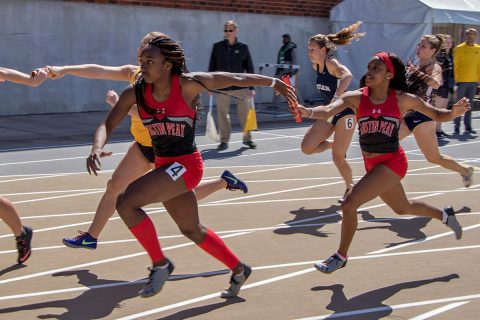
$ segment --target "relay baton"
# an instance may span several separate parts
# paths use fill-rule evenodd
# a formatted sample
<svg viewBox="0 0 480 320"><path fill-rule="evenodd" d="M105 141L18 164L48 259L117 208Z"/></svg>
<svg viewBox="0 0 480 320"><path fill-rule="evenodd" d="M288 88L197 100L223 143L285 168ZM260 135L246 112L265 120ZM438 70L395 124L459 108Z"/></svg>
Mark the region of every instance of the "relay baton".
<svg viewBox="0 0 480 320"><path fill-rule="evenodd" d="M295 113L293 116L296 123L298 123L302 122L302 118L300 113L297 108L297 103L295 102L292 104L289 103L289 105L290 109ZM289 75L283 75L281 78L282 81L287 84L291 86L290 78Z"/></svg>

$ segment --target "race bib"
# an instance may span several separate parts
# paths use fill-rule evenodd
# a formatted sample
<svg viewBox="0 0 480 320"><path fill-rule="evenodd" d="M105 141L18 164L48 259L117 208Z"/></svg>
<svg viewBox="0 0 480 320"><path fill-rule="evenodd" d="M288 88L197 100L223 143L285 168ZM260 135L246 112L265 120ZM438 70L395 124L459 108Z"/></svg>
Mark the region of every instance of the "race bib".
<svg viewBox="0 0 480 320"><path fill-rule="evenodd" d="M171 177L173 181L175 181L183 175L187 170L183 165L176 162L171 165L165 170L167 174Z"/></svg>

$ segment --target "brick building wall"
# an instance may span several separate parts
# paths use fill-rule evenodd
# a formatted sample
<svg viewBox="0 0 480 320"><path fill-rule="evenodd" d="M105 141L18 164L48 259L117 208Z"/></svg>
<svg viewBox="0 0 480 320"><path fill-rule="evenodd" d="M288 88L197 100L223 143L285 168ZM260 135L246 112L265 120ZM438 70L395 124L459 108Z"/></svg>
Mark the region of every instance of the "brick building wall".
<svg viewBox="0 0 480 320"><path fill-rule="evenodd" d="M198 1L184 0L63 0L61 1L106 4L153 6L168 8L225 12L280 15L289 16L306 16L324 18L328 18L332 7L341 2L341 0L269 0L265 1L251 0L202 0Z"/></svg>

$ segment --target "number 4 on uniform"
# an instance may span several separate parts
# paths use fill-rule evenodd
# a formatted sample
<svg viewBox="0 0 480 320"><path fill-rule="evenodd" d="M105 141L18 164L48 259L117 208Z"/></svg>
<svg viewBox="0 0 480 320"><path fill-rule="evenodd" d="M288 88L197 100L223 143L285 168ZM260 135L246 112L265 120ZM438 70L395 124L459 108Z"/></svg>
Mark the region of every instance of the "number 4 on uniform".
<svg viewBox="0 0 480 320"><path fill-rule="evenodd" d="M183 165L176 162L171 165L165 170L167 174L171 177L173 181L175 181L179 178L187 171L185 167Z"/></svg>

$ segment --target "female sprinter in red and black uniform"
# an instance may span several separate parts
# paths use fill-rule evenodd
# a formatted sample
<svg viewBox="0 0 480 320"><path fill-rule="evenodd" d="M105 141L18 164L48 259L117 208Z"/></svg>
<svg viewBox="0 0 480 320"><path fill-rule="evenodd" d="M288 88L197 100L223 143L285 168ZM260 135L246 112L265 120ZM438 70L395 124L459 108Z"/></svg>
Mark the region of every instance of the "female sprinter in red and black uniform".
<svg viewBox="0 0 480 320"><path fill-rule="evenodd" d="M0 217L10 228L15 236L18 253L18 257L17 262L20 264L24 263L31 255L31 243L33 231L29 227L22 225L18 212L9 200L0 196ZM36 87L43 83L47 78L47 69L43 68L34 70L35 76L25 74L16 70L0 67L0 82L6 81L29 86Z"/></svg>
<svg viewBox="0 0 480 320"><path fill-rule="evenodd" d="M462 229L457 220L451 207L440 209L418 200L411 200L407 198L401 182L407 171L407 158L399 143L399 128L402 114L411 109L418 111L438 121L448 121L464 113L470 108L468 100L462 99L454 105L451 111L437 109L427 103L417 96L407 93L405 70L404 64L396 55L384 52L379 52L369 62L365 79L366 87L360 90L347 92L338 100L327 106L320 106L311 109L299 106L302 116L313 118L327 118L349 107L355 111L359 129L359 140L367 173L360 180L347 195L341 206L343 215L341 230L341 238L338 251L326 260L315 264L316 268L322 272L329 273L345 266L347 262L347 254L358 224L357 217L357 209L363 204L379 196L396 213L401 215L406 214L431 217L440 220L453 230L457 239L461 239Z"/></svg>
<svg viewBox="0 0 480 320"><path fill-rule="evenodd" d="M308 54L313 67L316 72L316 86L321 98L320 105L326 105L336 100L348 87L352 79L352 75L349 69L331 56L331 51L335 50L337 45L343 45L350 44L353 40L361 37L365 33L356 33L361 23L358 22L345 28L334 34L325 35L319 34L312 36L308 41ZM346 153L350 144L355 129L356 123L353 109L347 108L334 116L330 122L324 119L317 119L311 127L307 131L302 141L301 146L302 152L309 155L322 152L328 149L332 149L332 158L334 163L345 182L346 186L345 195L353 185L352 169L346 160ZM334 136L333 143L327 140L334 132ZM343 201L343 196L339 201Z"/></svg>
<svg viewBox="0 0 480 320"><path fill-rule="evenodd" d="M131 131L134 141L116 168L107 184L107 188L98 205L92 222L87 232L80 231L78 236L71 238L64 238L63 242L67 247L76 248L97 249L97 240L108 221L115 212L115 203L118 196L128 184L153 168L154 156L151 139L139 116L134 107L130 112L131 120ZM59 79L66 75L71 75L85 78L123 81L127 81L133 84L141 74L139 65L126 65L112 67L92 64L84 65L54 66L48 66L49 76L53 79ZM203 181L194 189L198 200L202 199L215 192L224 189L234 190L241 189L245 194L248 190L247 185L226 169L221 176L215 180ZM167 36L160 32L149 32L143 38L138 49L138 54L153 38ZM109 97L107 102L114 106L119 97L115 95Z"/></svg>
<svg viewBox="0 0 480 320"><path fill-rule="evenodd" d="M287 98L290 103L294 103L296 99L293 88L273 78L252 74L234 74L221 72L205 73L188 73L182 48L174 41L166 36L153 39L140 55L142 77L137 82L134 88L128 88L121 95L119 101L96 131L91 153L87 160L87 170L95 174L100 157L105 154L103 148L111 132L127 114L132 106L137 104L144 125L150 133L155 154L155 169L132 182L117 199L116 208L126 225L147 251L153 263L148 282L140 293L144 297L151 296L159 292L175 267L163 254L152 222L141 207L152 203L161 202L179 227L181 232L208 253L222 262L233 272L228 289L221 294L226 298L236 296L251 272L251 268L237 258L214 232L201 224L199 220L197 200L192 190L201 180L203 169L202 158L195 145L194 139L196 120L196 107L201 92L208 90L234 86L246 87L251 86L272 86Z"/></svg>

